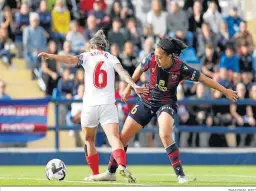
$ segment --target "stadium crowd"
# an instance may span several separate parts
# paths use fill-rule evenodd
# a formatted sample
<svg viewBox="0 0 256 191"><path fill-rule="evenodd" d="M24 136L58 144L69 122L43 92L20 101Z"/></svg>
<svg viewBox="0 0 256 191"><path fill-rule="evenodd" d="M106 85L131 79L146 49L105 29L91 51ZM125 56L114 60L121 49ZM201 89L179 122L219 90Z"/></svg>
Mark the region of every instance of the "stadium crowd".
<svg viewBox="0 0 256 191"><path fill-rule="evenodd" d="M83 68L70 67L52 60L40 60L37 55L42 51L64 55L77 55L87 50L89 41L99 28L104 28L110 44L109 51L118 58L125 69L132 75L136 67L144 57L154 50L155 43L161 38L165 36L175 37L183 41L193 49L196 57L200 59L200 66L202 73L216 80L224 86L238 91L239 99L249 98L256 99L256 86L254 42L251 34L247 29L247 23L240 15L237 7L231 7L227 15L223 13L218 0L140 0L134 1L128 0L66 0L0 0L0 59L12 69L12 59L16 56L13 50L18 49L18 56L25 58L27 68L31 70L34 80L39 80L40 88L45 91L45 95L72 99L79 99L83 98L84 82L84 75ZM256 127L256 106L244 105L218 106L201 104L192 106L180 105L178 111L180 124L191 125L223 126L227 127L246 126ZM180 147L198 146L202 147L213 146L221 147L252 146L256 145L256 136L243 134L237 136L230 134L225 135L205 133L184 133L180 134ZM199 83L189 83L184 81L178 88L178 99L188 98L195 99L219 99L225 97L219 92L208 89ZM70 125L80 123L81 103L73 103L62 108L63 123ZM139 135L134 140L134 146L155 146L162 144L153 133L146 133L144 137ZM120 120L124 121L133 104L119 104ZM116 77L116 98L119 98L127 84ZM4 92L5 83L1 81L0 88L0 99L8 97ZM146 84L150 78L145 73L140 80L139 84ZM151 125L156 126L156 120L152 120ZM81 141L77 141L79 146Z"/></svg>

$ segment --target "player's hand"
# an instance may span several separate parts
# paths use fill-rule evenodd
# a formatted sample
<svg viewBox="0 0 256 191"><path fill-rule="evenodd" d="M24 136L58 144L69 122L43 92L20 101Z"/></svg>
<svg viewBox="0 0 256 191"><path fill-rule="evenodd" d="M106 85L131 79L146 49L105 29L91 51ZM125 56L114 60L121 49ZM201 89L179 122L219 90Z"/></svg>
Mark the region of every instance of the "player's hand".
<svg viewBox="0 0 256 191"><path fill-rule="evenodd" d="M230 89L227 89L225 93L225 96L233 102L236 102L238 98L238 96L237 92Z"/></svg>
<svg viewBox="0 0 256 191"><path fill-rule="evenodd" d="M49 54L45 52L42 52L38 54L38 57L40 57L46 60L51 58L50 54Z"/></svg>
<svg viewBox="0 0 256 191"><path fill-rule="evenodd" d="M149 94L149 90L148 87L144 87L136 86L134 89L135 93L140 97L143 96L147 96Z"/></svg>

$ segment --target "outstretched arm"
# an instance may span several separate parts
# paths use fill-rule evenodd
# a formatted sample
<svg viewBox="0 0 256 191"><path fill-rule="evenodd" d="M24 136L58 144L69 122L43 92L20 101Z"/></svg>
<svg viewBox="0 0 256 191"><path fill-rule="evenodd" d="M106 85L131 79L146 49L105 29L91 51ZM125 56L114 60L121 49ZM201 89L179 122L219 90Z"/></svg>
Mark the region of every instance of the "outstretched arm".
<svg viewBox="0 0 256 191"><path fill-rule="evenodd" d="M53 54L49 54L44 52L42 52L37 56L41 57L46 60L49 59L53 59L57 61L58 62L64 63L67 64L77 64L79 60L77 56L66 56Z"/></svg>
<svg viewBox="0 0 256 191"><path fill-rule="evenodd" d="M114 67L115 70L123 80L127 82L132 88L135 88L137 86L134 81L129 74L122 66L119 62L118 64L115 64Z"/></svg>
<svg viewBox="0 0 256 191"><path fill-rule="evenodd" d="M227 89L221 85L217 82L208 77L201 73L200 76L199 81L206 85L207 86L211 88L213 88L221 92L229 99L233 102L236 102L238 98L237 92L230 89Z"/></svg>
<svg viewBox="0 0 256 191"><path fill-rule="evenodd" d="M142 88L138 86L134 83L138 81L140 77L143 72L142 72L140 67L138 66L135 71L132 78L131 77L128 73L122 66L120 63L114 65L114 68L121 78L127 82L128 84L127 88L126 89L128 97L130 95L131 87L133 88L138 95L140 94L144 94L144 95L148 94L148 89L146 88Z"/></svg>

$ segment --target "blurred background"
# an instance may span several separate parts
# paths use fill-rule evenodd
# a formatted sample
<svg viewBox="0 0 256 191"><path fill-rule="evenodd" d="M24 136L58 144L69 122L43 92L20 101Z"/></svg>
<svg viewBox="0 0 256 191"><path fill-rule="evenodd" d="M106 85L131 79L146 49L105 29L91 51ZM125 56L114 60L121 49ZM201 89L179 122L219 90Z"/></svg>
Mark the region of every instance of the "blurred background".
<svg viewBox="0 0 256 191"><path fill-rule="evenodd" d="M183 126L184 131L176 130L176 141L181 148L192 147L200 148L211 147L249 147L254 148L256 144L256 138L253 133L256 123L256 94L256 52L254 41L256 34L256 2L252 0L0 0L0 105L5 107L8 103L15 105L12 100L20 99L51 98L46 110L47 128L44 136L31 140L27 138L22 139L17 138L21 132L23 137L28 127L23 127L4 130L3 119L7 108L0 108L0 120L2 124L0 140L0 148L20 147L35 149L39 148L82 149L84 144L79 124L82 104L73 100L82 100L84 88L84 71L82 67L78 68L65 65L52 60L42 61L37 56L40 51L63 55L77 55L88 50L88 43L98 29L103 28L110 43L109 52L118 57L122 65L131 75L143 58L153 51L156 43L162 37L169 36L178 38L185 42L190 47L182 53L181 58L191 66L198 69L207 76L217 81L226 87L238 91L239 99L249 101L241 105L232 105L228 102L222 101L224 97L220 92L211 90L199 83L183 82L179 85L177 93L180 102L176 124L176 129ZM163 147L158 135L157 119L152 119L149 125L131 141L130 146L138 148ZM123 123L127 115L134 105L136 97L133 92L130 104L118 103L120 123ZM127 84L119 79L117 74L115 98L119 99ZM103 132L97 133L97 146L103 148L110 148ZM150 80L146 72L141 78L139 84L145 84ZM186 98L195 101L192 105L188 102L181 102ZM216 100L227 105L216 105ZM31 130L30 134L35 133L40 130ZM8 137L14 136L11 140L7 141ZM240 130L235 133L234 129Z"/></svg>

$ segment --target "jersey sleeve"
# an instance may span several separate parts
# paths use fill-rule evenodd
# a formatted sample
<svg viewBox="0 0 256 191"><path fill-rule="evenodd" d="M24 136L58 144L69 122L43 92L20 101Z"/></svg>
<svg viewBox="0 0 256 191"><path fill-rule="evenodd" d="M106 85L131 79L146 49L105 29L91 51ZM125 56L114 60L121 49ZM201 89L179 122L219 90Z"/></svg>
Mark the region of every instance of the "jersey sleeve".
<svg viewBox="0 0 256 191"><path fill-rule="evenodd" d="M181 78L182 80L197 81L195 82L199 81L200 76L200 72L197 70L191 67L184 62L183 63L181 67Z"/></svg>
<svg viewBox="0 0 256 191"><path fill-rule="evenodd" d="M79 55L77 55L78 61L77 66L78 66L82 65L84 68L84 65L86 62L88 58L88 54L87 53L83 53Z"/></svg>
<svg viewBox="0 0 256 191"><path fill-rule="evenodd" d="M144 58L140 64L141 64L141 70L144 72L148 70L150 66L150 62L152 55L151 53L149 56L148 54L148 56Z"/></svg>
<svg viewBox="0 0 256 191"><path fill-rule="evenodd" d="M113 66L113 68L116 64L120 64L120 60L115 56L111 55L111 62Z"/></svg>

